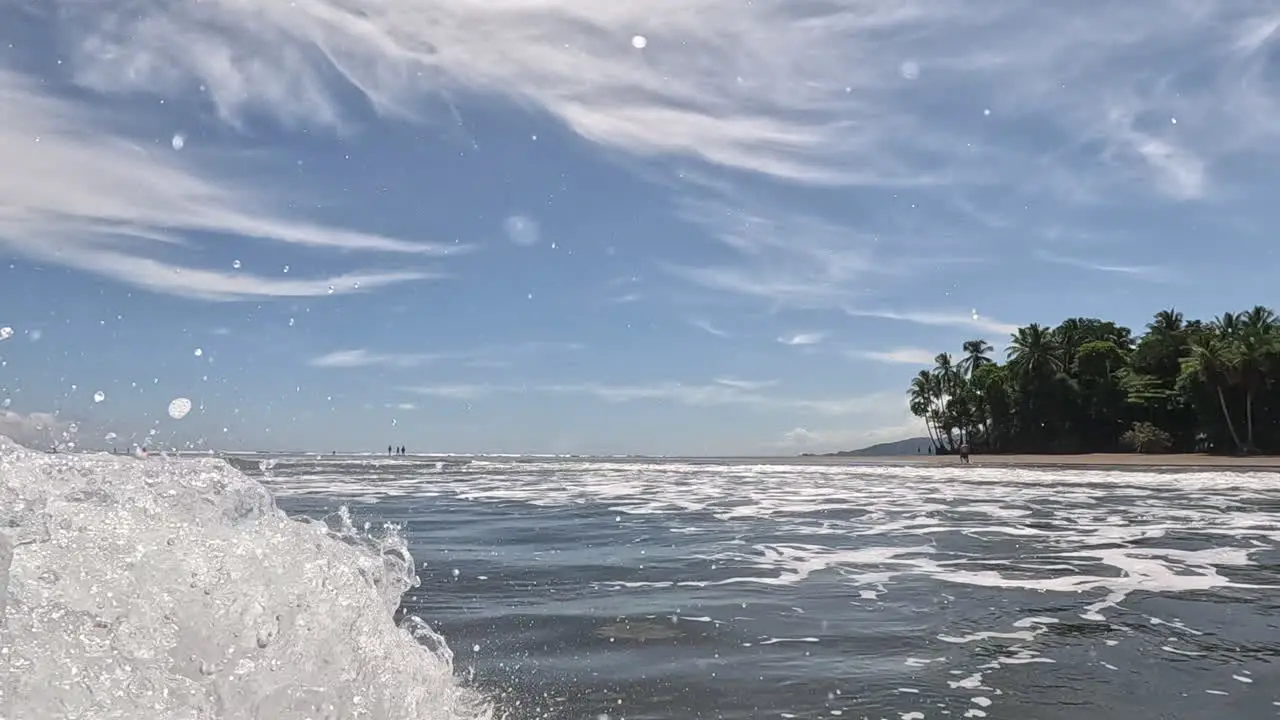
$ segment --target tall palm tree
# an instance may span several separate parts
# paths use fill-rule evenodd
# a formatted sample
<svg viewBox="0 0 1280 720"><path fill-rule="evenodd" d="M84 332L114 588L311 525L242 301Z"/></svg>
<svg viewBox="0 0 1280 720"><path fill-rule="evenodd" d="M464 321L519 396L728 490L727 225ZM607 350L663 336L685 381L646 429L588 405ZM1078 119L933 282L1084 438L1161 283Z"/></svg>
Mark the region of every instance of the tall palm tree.
<svg viewBox="0 0 1280 720"><path fill-rule="evenodd" d="M1190 353L1183 361L1184 372L1194 373L1203 381L1214 389L1220 402L1220 407L1230 433L1239 451L1243 452L1245 448L1234 425L1225 397L1224 387L1238 371L1239 366L1227 341L1214 335L1204 334L1193 338L1188 347Z"/></svg>
<svg viewBox="0 0 1280 720"><path fill-rule="evenodd" d="M1147 324L1148 331L1155 334L1166 335L1181 332L1184 328L1184 317L1182 313L1173 308L1159 311L1155 316L1152 322Z"/></svg>
<svg viewBox="0 0 1280 720"><path fill-rule="evenodd" d="M1019 328L1012 336L1007 353L1009 366L1016 374L1026 378L1050 376L1062 372L1065 366L1063 360L1061 347L1049 328L1034 323L1028 326Z"/></svg>
<svg viewBox="0 0 1280 720"><path fill-rule="evenodd" d="M911 412L924 419L931 440L936 448L941 447L941 428L938 424L939 415L938 408L941 402L940 385L936 376L926 370L922 370L913 378L909 391Z"/></svg>
<svg viewBox="0 0 1280 720"><path fill-rule="evenodd" d="M996 362L987 356L993 351L993 347L983 339L975 339L964 342L962 347L965 355L957 365L957 369L967 377L972 378L974 372L982 366Z"/></svg>

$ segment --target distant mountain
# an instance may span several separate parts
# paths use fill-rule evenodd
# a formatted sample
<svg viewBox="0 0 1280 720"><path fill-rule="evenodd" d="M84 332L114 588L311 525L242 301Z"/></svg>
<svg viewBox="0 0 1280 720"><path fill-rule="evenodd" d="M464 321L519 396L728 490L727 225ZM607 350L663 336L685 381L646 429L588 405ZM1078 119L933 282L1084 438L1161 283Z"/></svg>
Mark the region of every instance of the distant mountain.
<svg viewBox="0 0 1280 720"><path fill-rule="evenodd" d="M927 437L916 437L898 441L882 443L860 449L826 453L819 456L862 457L909 456L924 455L928 454L933 442ZM806 453L807 456L815 456L811 453Z"/></svg>

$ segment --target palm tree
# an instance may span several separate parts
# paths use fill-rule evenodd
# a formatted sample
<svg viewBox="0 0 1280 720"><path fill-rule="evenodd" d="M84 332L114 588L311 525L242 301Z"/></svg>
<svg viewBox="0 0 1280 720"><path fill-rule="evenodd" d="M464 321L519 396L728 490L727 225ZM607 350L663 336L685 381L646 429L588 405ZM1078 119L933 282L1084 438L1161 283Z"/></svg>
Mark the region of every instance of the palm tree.
<svg viewBox="0 0 1280 720"><path fill-rule="evenodd" d="M1193 338L1189 345L1190 354L1183 360L1184 372L1193 373L1215 390L1229 431L1239 451L1243 452L1245 448L1236 430L1225 398L1224 387L1239 368L1237 358L1233 357L1229 343L1223 339L1207 333Z"/></svg>
<svg viewBox="0 0 1280 720"><path fill-rule="evenodd" d="M926 370L922 370L913 379L908 393L910 398L910 409L913 414L924 419L931 441L934 445L935 449L941 447L941 429L937 428L935 433L938 415L934 404L940 402L939 384L936 377Z"/></svg>
<svg viewBox="0 0 1280 720"><path fill-rule="evenodd" d="M1027 378L1053 375L1064 371L1064 364L1060 345L1049 328L1034 323L1028 326L1020 328L1011 337L1010 347L1006 351L1010 368L1018 375Z"/></svg>
<svg viewBox="0 0 1280 720"><path fill-rule="evenodd" d="M963 347L965 355L957 365L957 369L967 377L972 378L974 371L985 365L996 362L987 355L993 351L993 347L983 339L976 339L963 342Z"/></svg>
<svg viewBox="0 0 1280 720"><path fill-rule="evenodd" d="M1181 332L1184 328L1184 315L1172 307L1167 310L1161 310L1155 316L1152 322L1148 323L1147 328L1150 333L1161 335L1166 335Z"/></svg>

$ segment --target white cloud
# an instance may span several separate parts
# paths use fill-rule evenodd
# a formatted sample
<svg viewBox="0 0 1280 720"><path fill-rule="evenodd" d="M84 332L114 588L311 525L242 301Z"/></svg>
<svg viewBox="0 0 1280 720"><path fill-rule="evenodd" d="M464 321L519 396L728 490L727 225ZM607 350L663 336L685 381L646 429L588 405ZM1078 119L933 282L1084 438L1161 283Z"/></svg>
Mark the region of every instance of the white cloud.
<svg viewBox="0 0 1280 720"><path fill-rule="evenodd" d="M503 223L504 230L510 242L520 246L529 246L536 245L540 240L540 225L535 219L522 215L511 215Z"/></svg>
<svg viewBox="0 0 1280 720"><path fill-rule="evenodd" d="M755 381L724 377L714 379L715 383L742 390L757 390L778 385L776 380Z"/></svg>
<svg viewBox="0 0 1280 720"><path fill-rule="evenodd" d="M1116 274L1144 280L1154 281L1167 280L1171 274L1168 270L1162 267L1153 265L1119 265L1066 256L1046 251L1041 251L1036 254L1042 260L1057 264L1104 273Z"/></svg>
<svg viewBox="0 0 1280 720"><path fill-rule="evenodd" d="M926 430L918 418L904 417L908 412L894 417L886 416L882 424L872 428L856 427L809 428L800 426L784 432L772 446L790 452L828 452L859 449L880 443L925 436Z"/></svg>
<svg viewBox="0 0 1280 720"><path fill-rule="evenodd" d="M825 337L825 334L818 332L804 332L788 336L784 336L777 338L777 342L785 345L796 346L806 346L820 344Z"/></svg>
<svg viewBox="0 0 1280 720"><path fill-rule="evenodd" d="M1276 96L1265 81L1276 10L1265 3L1172 0L1075 6L1022 0L837 0L827 3L744 3L737 0L662 0L636 5L579 0L499 1L307 0L265 5L232 0L117 4L51 0L78 81L99 91L182 93L202 85L212 106L229 122L263 111L291 123L347 127L350 115L337 98L354 88L384 114L416 118L436 109L426 98L460 89L500 95L542 109L590 140L636 153L686 155L719 165L808 182L900 184L1018 176L1028 184L1068 182L1105 193L1104 184L1146 182L1175 197L1192 197L1209 191L1214 159L1275 138ZM980 122L961 122L966 107L979 120L984 107L1001 122L1020 122L1067 147L1096 149L1095 160L1032 172L1058 157L992 146ZM943 111L918 99L940 86L957 102ZM631 43L637 34L648 38L643 50Z"/></svg>
<svg viewBox="0 0 1280 720"><path fill-rule="evenodd" d="M439 354L379 353L361 348L334 351L311 359L308 364L314 367L333 368L352 368L376 366L399 367L414 367L447 357Z"/></svg>
<svg viewBox="0 0 1280 720"><path fill-rule="evenodd" d="M689 384L673 381L666 381L638 384L574 383L518 385L491 385L451 384L412 386L401 388L406 392L435 397L468 400L496 394L527 393L589 396L609 403L624 403L645 401L670 402L693 407L705 407L738 405L780 410L802 411L828 416L848 416L880 411L887 406L906 405L899 392L840 398L807 399L761 394L739 382L724 382L724 378L705 384Z"/></svg>
<svg viewBox="0 0 1280 720"><path fill-rule="evenodd" d="M729 333L717 327L707 320L696 319L688 321L690 324L714 336L722 338L729 337Z"/></svg>
<svg viewBox="0 0 1280 720"><path fill-rule="evenodd" d="M511 391L515 389L495 386L472 384L440 384L438 385L424 385L404 387L403 391L419 395L444 399L471 400L487 396L504 390Z"/></svg>
<svg viewBox="0 0 1280 720"><path fill-rule="evenodd" d="M75 424L62 420L55 414L43 412L22 413L0 407L0 436L7 437L20 444L43 450L56 446L62 446L68 442L75 442Z"/></svg>
<svg viewBox="0 0 1280 720"><path fill-rule="evenodd" d="M1001 340L1006 336L1017 331L1018 325L990 319L974 311L969 313L946 311L915 311L863 310L846 308L844 312L855 317L865 317L907 322L921 325L951 327L968 327L981 331L999 335Z"/></svg>
<svg viewBox="0 0 1280 720"><path fill-rule="evenodd" d="M932 352L928 350L916 348L897 348L884 351L871 351L855 350L848 353L851 357L887 363L917 365L927 365L932 366L937 353Z"/></svg>
<svg viewBox="0 0 1280 720"><path fill-rule="evenodd" d="M405 254L425 258L458 252L456 247L414 242L314 224L272 213L257 190L203 176L190 164L189 155L135 144L111 135L104 127L108 117L93 114L87 105L52 97L39 86L0 67L0 153L8 167L22 170L0 174L0 245L16 253L75 268L158 292L214 300L229 300L275 296L301 297L366 291L393 283L437 277L439 272L415 268L350 272L331 277L305 278L232 269L185 266L175 259L193 249L180 235L191 231L234 235L306 248Z"/></svg>

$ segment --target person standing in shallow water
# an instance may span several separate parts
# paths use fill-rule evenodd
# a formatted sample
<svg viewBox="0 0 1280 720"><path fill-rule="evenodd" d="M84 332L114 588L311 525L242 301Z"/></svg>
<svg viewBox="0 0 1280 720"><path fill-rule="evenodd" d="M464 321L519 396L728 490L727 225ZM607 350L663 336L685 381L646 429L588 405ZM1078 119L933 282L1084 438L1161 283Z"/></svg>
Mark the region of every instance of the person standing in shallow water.
<svg viewBox="0 0 1280 720"><path fill-rule="evenodd" d="M970 461L970 447L968 443L963 443L959 449L960 459L962 463L968 464Z"/></svg>

